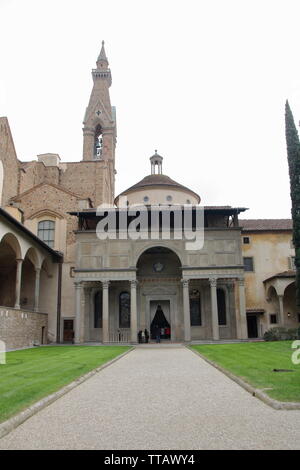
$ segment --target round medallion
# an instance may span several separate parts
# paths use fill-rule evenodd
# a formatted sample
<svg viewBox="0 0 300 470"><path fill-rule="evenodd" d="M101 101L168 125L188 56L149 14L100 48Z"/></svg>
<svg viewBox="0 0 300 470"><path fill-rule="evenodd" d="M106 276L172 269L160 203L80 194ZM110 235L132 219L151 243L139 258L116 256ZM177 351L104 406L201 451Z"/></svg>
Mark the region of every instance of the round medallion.
<svg viewBox="0 0 300 470"><path fill-rule="evenodd" d="M164 265L160 262L158 262L154 264L153 267L154 271L157 272L162 272L164 268Z"/></svg>

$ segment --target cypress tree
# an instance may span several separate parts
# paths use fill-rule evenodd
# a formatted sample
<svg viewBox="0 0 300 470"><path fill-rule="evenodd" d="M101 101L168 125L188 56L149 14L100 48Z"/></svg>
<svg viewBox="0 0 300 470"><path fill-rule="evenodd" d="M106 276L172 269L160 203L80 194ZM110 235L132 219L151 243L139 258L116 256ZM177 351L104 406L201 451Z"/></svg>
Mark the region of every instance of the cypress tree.
<svg viewBox="0 0 300 470"><path fill-rule="evenodd" d="M286 101L285 112L285 125L286 139L290 181L290 191L292 206L291 210L293 223L293 241L295 249L296 282L296 303L299 308L300 306L300 145L298 133L295 125L294 120L288 101Z"/></svg>

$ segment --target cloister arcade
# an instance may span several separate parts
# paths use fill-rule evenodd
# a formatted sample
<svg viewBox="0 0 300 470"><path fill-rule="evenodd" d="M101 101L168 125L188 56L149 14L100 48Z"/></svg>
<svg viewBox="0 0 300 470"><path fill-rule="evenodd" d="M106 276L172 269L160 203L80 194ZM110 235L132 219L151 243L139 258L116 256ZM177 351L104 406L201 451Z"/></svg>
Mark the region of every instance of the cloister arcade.
<svg viewBox="0 0 300 470"><path fill-rule="evenodd" d="M58 279L58 264L62 256L48 247L41 241L8 215L1 210L0 239L0 337L5 339L9 347L18 347L28 345L28 332L24 323L20 323L20 319L31 319L30 326L33 336L29 342L36 340L47 342L47 329L49 328L50 336L55 337L56 323ZM43 322L44 333L43 337L39 334L37 339L33 326ZM24 337L24 341L20 338Z"/></svg>
<svg viewBox="0 0 300 470"><path fill-rule="evenodd" d="M268 279L264 282L265 286L266 296L268 304L268 312L269 318L268 320L270 327L275 326L283 326L289 328L295 328L299 326L299 315L296 304L295 272L290 271L280 273Z"/></svg>

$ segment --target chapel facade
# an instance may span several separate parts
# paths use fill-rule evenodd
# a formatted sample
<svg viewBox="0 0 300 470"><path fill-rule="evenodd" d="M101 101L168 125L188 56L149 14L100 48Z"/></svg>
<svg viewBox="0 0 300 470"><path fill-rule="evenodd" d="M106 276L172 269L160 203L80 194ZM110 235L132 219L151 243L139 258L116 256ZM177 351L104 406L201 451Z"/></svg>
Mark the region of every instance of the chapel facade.
<svg viewBox="0 0 300 470"><path fill-rule="evenodd" d="M110 102L111 73L103 42L95 67L92 71L93 87L84 118L82 160L77 162L62 162L58 154L39 154L36 161L22 162L17 158L7 118L0 118L0 236L0 335L12 348L27 345L42 338L42 342L137 342L138 332L147 329L153 340L155 327L161 328L162 339L168 341L230 340L261 337L271 325L298 326L300 320L295 304L295 271L291 261L294 256L291 221L280 224L239 219L247 208L226 206L201 206L201 199L197 192L178 183L163 173L163 157L156 151L150 159L150 172L142 180L115 196L115 181L116 113ZM203 244L197 248L182 227L196 232L198 216L201 220ZM29 311L38 320L44 315L42 336L27 321ZM114 222L111 228L107 222L110 212Z"/></svg>

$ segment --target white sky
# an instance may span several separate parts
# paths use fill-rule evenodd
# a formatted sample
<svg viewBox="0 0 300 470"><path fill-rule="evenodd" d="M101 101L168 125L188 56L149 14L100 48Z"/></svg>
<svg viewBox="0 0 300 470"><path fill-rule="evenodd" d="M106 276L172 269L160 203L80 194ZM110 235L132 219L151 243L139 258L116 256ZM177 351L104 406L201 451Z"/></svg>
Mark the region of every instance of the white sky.
<svg viewBox="0 0 300 470"><path fill-rule="evenodd" d="M94 67L103 38L112 73L111 101L117 108L118 142L116 152L116 195L151 172L149 158L156 148L164 158L163 169L165 174L199 193L205 205L228 205L250 207L243 218L290 218L289 184L284 125L284 103L288 97L296 123L300 117L300 2L288 0L194 0L81 0L0 0L0 115L8 117L19 160L33 160L37 154L48 152L59 153L63 161L77 161L82 159L82 121L92 87L91 71Z"/></svg>

